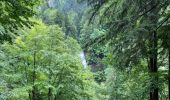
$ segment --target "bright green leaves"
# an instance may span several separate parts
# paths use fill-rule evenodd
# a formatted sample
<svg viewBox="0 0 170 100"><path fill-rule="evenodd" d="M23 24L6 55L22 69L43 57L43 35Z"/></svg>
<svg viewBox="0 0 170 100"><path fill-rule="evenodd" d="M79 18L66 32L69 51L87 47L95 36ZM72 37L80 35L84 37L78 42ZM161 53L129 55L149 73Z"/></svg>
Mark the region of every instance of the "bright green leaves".
<svg viewBox="0 0 170 100"><path fill-rule="evenodd" d="M62 100L71 99L76 99L80 100L83 96L85 80L86 80L82 75L82 69L83 67L80 61L79 53L81 49L76 40L69 38L65 39L61 28L57 25L47 26L41 22L36 22L39 24L34 27L23 32L23 34L19 36L14 40L14 44L5 43L1 46L2 52L0 53L4 56L0 59L2 68L0 69L3 73L1 75L1 80L10 85L10 87L2 85L1 93L4 93L5 97L11 100L18 100L18 98L28 98L32 97L36 94L37 98L44 100L46 100L50 94L51 99L57 98ZM33 94L29 91L34 91L35 94ZM15 93L19 90L18 94ZM26 88L30 86L32 88ZM50 93L49 95L49 91L51 91ZM9 93L10 95L6 95Z"/></svg>

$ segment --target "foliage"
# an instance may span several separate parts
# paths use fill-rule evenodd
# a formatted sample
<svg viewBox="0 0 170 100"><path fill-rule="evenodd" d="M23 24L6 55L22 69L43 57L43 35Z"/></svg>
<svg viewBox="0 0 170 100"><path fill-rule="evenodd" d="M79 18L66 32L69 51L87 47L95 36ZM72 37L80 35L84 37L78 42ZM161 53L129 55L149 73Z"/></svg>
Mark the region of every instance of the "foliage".
<svg viewBox="0 0 170 100"><path fill-rule="evenodd" d="M16 30L20 30L20 28L29 27L33 26L36 23L31 20L32 16L33 18L36 14L36 7L40 4L40 0L0 0L0 43L4 42L2 41L6 41L13 42L11 41L14 37L15 34L16 36Z"/></svg>
<svg viewBox="0 0 170 100"><path fill-rule="evenodd" d="M81 49L75 40L71 38L64 40L64 35L60 28L56 25L50 26L46 26L41 22L30 30L24 31L22 35L17 37L14 44L5 43L1 47L1 54L5 57L1 59L1 72L2 70L1 78L2 82L3 82L1 90L1 97L5 97L10 100L28 99L33 97L34 94L29 91L34 91L36 95L36 99L41 99L45 100L50 97L52 99L56 98L65 100L66 98L73 99L80 99L87 96L83 94L86 89L84 86L84 81L90 76L83 77L82 68L79 58L79 53ZM8 84L5 87L3 84ZM29 32L29 34L26 33Z"/></svg>
<svg viewBox="0 0 170 100"><path fill-rule="evenodd" d="M148 100L149 97L152 100L168 100L170 96L170 85L170 36L169 34L170 30L170 0L28 0L0 0L0 73L0 100L83 100ZM83 63L86 59L88 66L83 68ZM80 58L82 51L86 57ZM41 5L37 7L38 4L42 4Z"/></svg>
<svg viewBox="0 0 170 100"><path fill-rule="evenodd" d="M113 65L119 69L123 71L130 71L131 67L136 67L141 61L141 59L147 59L146 63L148 64L148 69L150 78L148 82L150 86L150 91L149 95L151 100L159 100L158 93L158 88L162 87L158 81L161 76L158 72L162 73L157 64L160 64L160 60L164 62L162 56L168 55L166 51L169 50L168 36L167 33L163 27L168 26L169 22L169 14L167 13L169 8L169 1L163 0L146 0L142 1L138 0L137 1L129 0L87 0L90 6L92 6L91 11L91 15L90 22L93 21L96 16L100 18L100 23L106 28L107 32L103 35L96 38L86 44L86 48L92 44L97 43L101 43L101 42L105 44L109 43L111 54L110 60L114 62ZM168 62L164 63L164 68L166 68ZM164 36L167 38L159 38ZM166 48L161 46L166 45ZM163 58L167 60L167 57ZM165 42L162 44L163 40ZM148 90L147 88L144 89Z"/></svg>
<svg viewBox="0 0 170 100"><path fill-rule="evenodd" d="M59 24L62 28L66 35L66 36L70 36L78 40L79 40L80 33L81 27L82 29L80 22L83 16L85 11L84 9L86 9L86 5L84 4L79 4L75 1L77 0L57 0L59 1L53 0L46 0L44 5L42 5L40 11L39 9L40 15L39 13L40 18L42 18L45 23L49 25L54 24ZM46 6L47 5L49 6Z"/></svg>
<svg viewBox="0 0 170 100"><path fill-rule="evenodd" d="M17 0L18 1L8 0L1 0L0 3L0 7L1 5L0 9L1 13L0 18L0 25L2 25L7 31L7 28L11 30L13 30L10 28L15 28L22 27L24 25L29 26L27 25L31 24L29 18L35 15L35 11L34 9L35 5L39 3L41 1L37 0L28 0L30 1L26 0L19 1Z"/></svg>

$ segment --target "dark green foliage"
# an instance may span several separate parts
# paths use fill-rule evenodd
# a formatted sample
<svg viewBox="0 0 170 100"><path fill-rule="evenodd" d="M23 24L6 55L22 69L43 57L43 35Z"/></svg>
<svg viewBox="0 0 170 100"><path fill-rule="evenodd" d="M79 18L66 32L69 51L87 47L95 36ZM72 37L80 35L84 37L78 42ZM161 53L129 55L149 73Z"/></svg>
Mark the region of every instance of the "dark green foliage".
<svg viewBox="0 0 170 100"><path fill-rule="evenodd" d="M166 52L167 48L163 47L162 47L161 43L164 41L164 45L169 46L166 44L169 44L167 40L169 40L168 36L164 30L164 29L160 30L169 23L169 14L167 14L169 7L170 2L167 0L142 0L144 1L139 0L133 1L135 0L112 0L114 1L105 0L103 3L102 0L96 0L91 1L87 0L92 7L92 11L91 15L90 22L97 16L101 17L100 18L100 23L105 26L107 31L106 34L98 37L86 44L85 47L86 47L97 42L97 43L101 43L101 42L110 44L112 54L111 59L116 60L113 64L121 70L130 71L132 66L136 66L140 63L141 59L147 59L149 60L145 63L148 63L148 69L150 73L150 99L153 100L158 100L158 81L159 75L158 77L159 68L157 64L162 58L160 57L168 54L162 54L158 53L161 49L161 52ZM159 32L163 30L163 33L159 33ZM167 62L164 66L165 69L166 67ZM167 38L162 38L165 36Z"/></svg>
<svg viewBox="0 0 170 100"><path fill-rule="evenodd" d="M80 23L84 14L85 11L87 7L85 4L79 4L75 1L77 0L63 0L65 1L59 0L58 1L52 0L48 0L44 1L49 5L49 1L50 2L54 5L51 7L45 5L41 6L40 12L40 16L46 24L50 25L53 24L59 24L62 28L65 33L66 37L69 36L70 36L78 40L79 40L80 36L80 31L82 28L82 24Z"/></svg>
<svg viewBox="0 0 170 100"><path fill-rule="evenodd" d="M14 0L16 1L12 0L1 0L0 3L0 23L7 31L7 27L10 30L12 30L12 28L17 29L19 27L23 27L23 25L30 26L28 25L32 25L32 22L29 21L29 18L35 15L35 13L34 8L37 3L39 3L39 0Z"/></svg>
<svg viewBox="0 0 170 100"><path fill-rule="evenodd" d="M36 13L35 11L36 5L40 4L40 1L38 0L0 0L0 34L1 32L0 36L1 44L4 41L10 41L11 43L11 38L15 37L14 36L14 34L16 34L15 30L19 30L17 29L22 28L26 26L26 27L30 27L35 24L34 22L29 19L34 16Z"/></svg>

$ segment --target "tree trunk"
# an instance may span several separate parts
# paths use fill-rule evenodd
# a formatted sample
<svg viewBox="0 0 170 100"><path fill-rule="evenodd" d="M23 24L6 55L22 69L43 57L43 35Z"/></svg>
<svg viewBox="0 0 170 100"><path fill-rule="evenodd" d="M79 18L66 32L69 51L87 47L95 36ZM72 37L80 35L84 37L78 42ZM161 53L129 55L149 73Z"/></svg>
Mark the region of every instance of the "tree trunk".
<svg viewBox="0 0 170 100"><path fill-rule="evenodd" d="M151 42L150 47L151 45L150 49L151 47L150 53L150 57L149 68L151 76L151 80L150 93L150 100L158 100L159 99L158 94L158 78L157 71L158 73L157 60L157 36L156 32L153 32L151 37L150 44Z"/></svg>
<svg viewBox="0 0 170 100"><path fill-rule="evenodd" d="M36 91L35 87L36 89L35 85L36 73L36 50L34 50L33 57L33 72L32 79L33 83L32 84L33 86L32 89L33 87L32 92L32 100L36 100ZM35 47L36 45L36 40L35 42Z"/></svg>
<svg viewBox="0 0 170 100"><path fill-rule="evenodd" d="M36 92L35 87L35 73L36 75L35 68L36 64L35 61L36 59L35 58L36 54L34 50L33 61L33 67L34 65L33 72L33 77L32 75L33 81L32 79L33 83L32 96L32 100L36 100L36 97L35 90Z"/></svg>
<svg viewBox="0 0 170 100"><path fill-rule="evenodd" d="M33 87L32 92L32 100L36 100L36 92L35 94L36 90L34 85Z"/></svg>
<svg viewBox="0 0 170 100"><path fill-rule="evenodd" d="M31 94L33 93L29 92L29 100L32 100L32 95Z"/></svg>
<svg viewBox="0 0 170 100"><path fill-rule="evenodd" d="M169 100L170 100L170 47L168 51L169 53L169 59L168 57L169 63L168 76L168 88L169 96Z"/></svg>
<svg viewBox="0 0 170 100"><path fill-rule="evenodd" d="M51 88L49 88L48 91L48 100L53 100L51 99L52 93L51 92Z"/></svg>

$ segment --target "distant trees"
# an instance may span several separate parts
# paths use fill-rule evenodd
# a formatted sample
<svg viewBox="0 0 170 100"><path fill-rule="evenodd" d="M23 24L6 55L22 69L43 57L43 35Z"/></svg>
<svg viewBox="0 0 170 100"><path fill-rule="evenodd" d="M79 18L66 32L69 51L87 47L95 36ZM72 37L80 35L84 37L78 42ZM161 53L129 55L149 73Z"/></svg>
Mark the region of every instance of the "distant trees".
<svg viewBox="0 0 170 100"><path fill-rule="evenodd" d="M70 36L78 40L79 40L80 36L80 31L82 28L82 24L80 23L85 12L87 7L86 4L78 4L76 0L64 0L66 1L58 0L45 0L46 3L51 2L55 3L53 7L51 7L44 5L41 6L41 9L39 14L40 18L42 18L45 23L50 25L53 24L59 24L62 28L65 33L65 37Z"/></svg>

